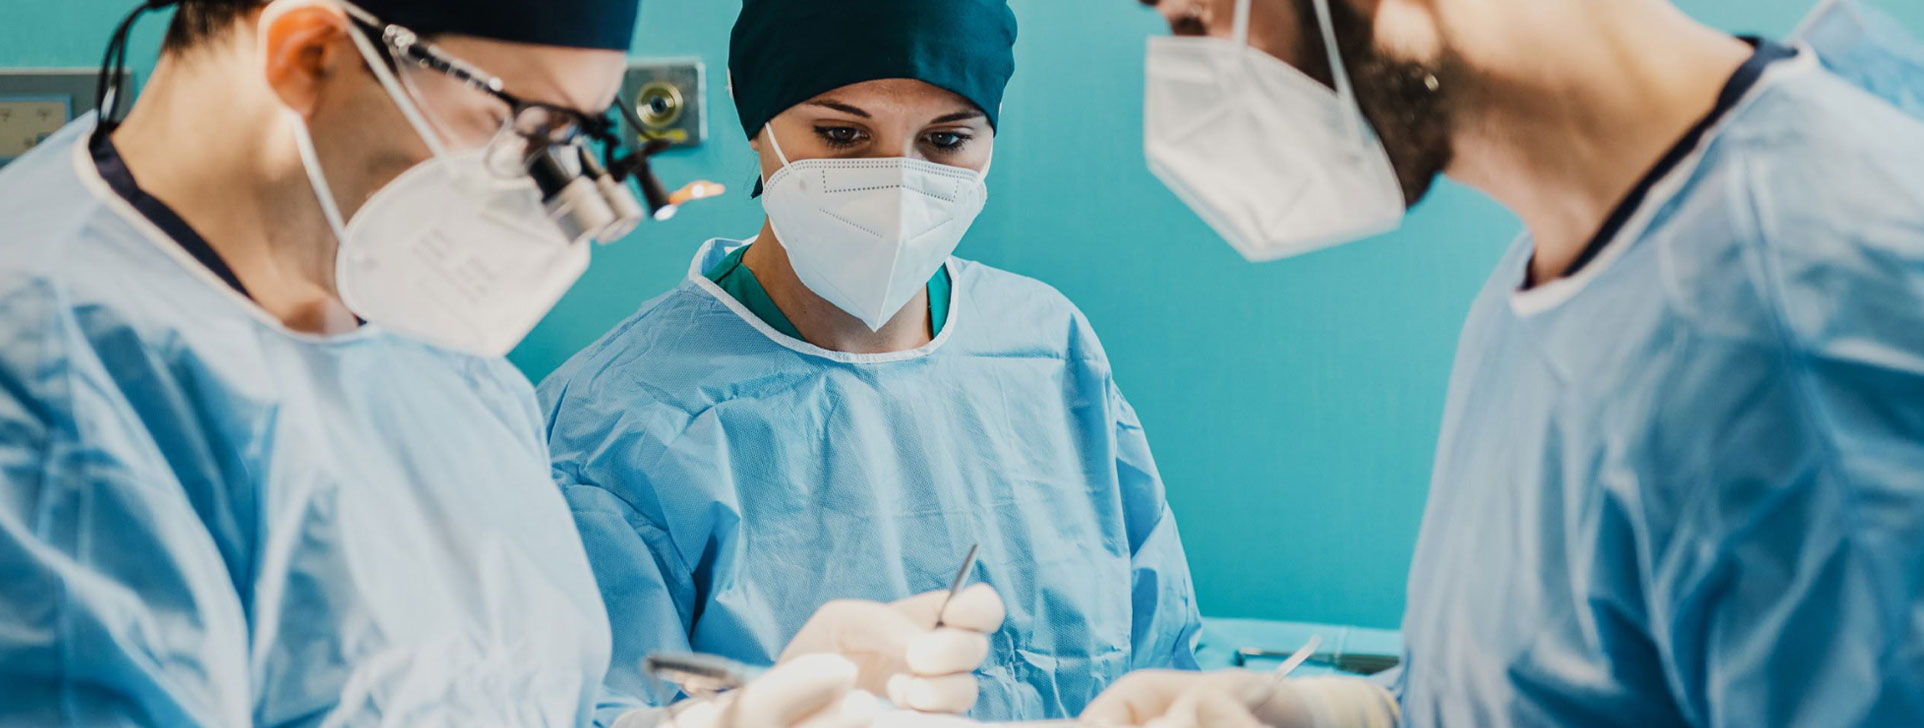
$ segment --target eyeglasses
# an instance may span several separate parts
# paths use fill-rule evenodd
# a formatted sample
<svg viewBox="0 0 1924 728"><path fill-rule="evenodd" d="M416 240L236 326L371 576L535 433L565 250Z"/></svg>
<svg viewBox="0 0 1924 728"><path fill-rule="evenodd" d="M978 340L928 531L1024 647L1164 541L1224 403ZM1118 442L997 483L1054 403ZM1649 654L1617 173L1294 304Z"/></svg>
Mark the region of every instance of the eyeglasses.
<svg viewBox="0 0 1924 728"><path fill-rule="evenodd" d="M488 94L506 104L511 110L505 127L524 137L552 144L576 144L587 138L607 143L615 142L615 123L604 113L598 115L559 105L523 99L505 90L503 81L439 49L405 27L394 25L379 26L380 40L391 51L396 62L404 62L445 75L465 86Z"/></svg>
<svg viewBox="0 0 1924 728"><path fill-rule="evenodd" d="M484 149L489 169L500 176L532 178L550 217L572 241L592 238L609 243L631 232L646 215L661 221L673 216L678 208L651 170L648 158L667 146L653 141L626 156L617 156L623 145L607 112L593 114L558 105L524 99L505 91L503 80L435 47L407 27L384 23L349 2L341 2L357 25L387 48L389 65L397 70L403 63L439 73L469 88L484 92L507 105L510 112L496 138ZM632 177L643 191L641 201L624 183ZM617 103L629 123L642 128L625 104ZM603 147L600 161L590 148L595 142Z"/></svg>
<svg viewBox="0 0 1924 728"><path fill-rule="evenodd" d="M651 138L638 149L627 151L607 111L597 114L521 98L506 91L502 80L438 49L405 27L385 23L348 0L335 0L367 37L355 37L357 45L379 39L389 52L377 73L398 72L404 62L446 75L465 86L487 93L507 105L510 113L488 150L491 169L503 175L526 175L538 187L549 215L573 241L592 237L608 243L627 234L646 215L661 221L673 216L681 203L721 193L720 185L698 182L671 196L651 170L650 157L669 147L667 142ZM95 138L110 133L119 121L129 42L134 25L145 14L179 4L180 0L144 0L117 25L106 50L94 101L100 115ZM624 122L638 132L645 127L630 105L617 103ZM625 185L631 178L641 188L641 200ZM597 141L602 148L599 161L590 148Z"/></svg>

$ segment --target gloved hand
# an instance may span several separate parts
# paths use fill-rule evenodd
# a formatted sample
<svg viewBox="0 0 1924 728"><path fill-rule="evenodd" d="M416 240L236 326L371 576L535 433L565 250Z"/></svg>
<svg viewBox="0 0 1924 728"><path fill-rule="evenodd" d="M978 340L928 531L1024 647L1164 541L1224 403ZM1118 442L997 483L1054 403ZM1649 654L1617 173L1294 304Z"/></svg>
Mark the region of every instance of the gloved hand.
<svg viewBox="0 0 1924 728"><path fill-rule="evenodd" d="M955 715L925 713L903 710L892 710L883 712L875 718L868 728L995 728L988 725ZM1023 724L994 724L998 726Z"/></svg>
<svg viewBox="0 0 1924 728"><path fill-rule="evenodd" d="M1000 628L1006 611L998 594L984 583L963 589L950 601L948 591L931 592L890 604L860 601L836 601L823 606L802 628L783 653L782 663L804 655L824 653L844 656L858 667L855 688L886 696L898 707L933 713L964 713L975 703L978 689L973 673L990 651L987 635ZM936 629L937 614L946 600L949 606L941 615L944 627Z"/></svg>
<svg viewBox="0 0 1924 728"><path fill-rule="evenodd" d="M819 654L799 657L773 668L743 688L712 698L690 698L665 709L648 709L629 712L615 721L614 728L868 728L882 712L882 706L872 694L853 690L858 671L853 663L837 655Z"/></svg>
<svg viewBox="0 0 1924 728"><path fill-rule="evenodd" d="M1281 680L1274 675L1243 670L1225 670L1213 672L1141 671L1125 676L1092 702L1079 719L1086 726L1142 726L1146 728L1394 728L1400 721L1400 709L1385 689L1358 678L1313 678Z"/></svg>

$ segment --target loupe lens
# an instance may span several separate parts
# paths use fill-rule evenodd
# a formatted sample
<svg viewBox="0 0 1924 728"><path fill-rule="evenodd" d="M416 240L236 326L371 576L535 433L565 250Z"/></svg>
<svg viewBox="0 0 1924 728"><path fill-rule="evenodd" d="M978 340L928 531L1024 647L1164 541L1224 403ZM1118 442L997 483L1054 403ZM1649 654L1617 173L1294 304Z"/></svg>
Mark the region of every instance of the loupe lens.
<svg viewBox="0 0 1924 728"><path fill-rule="evenodd" d="M487 147L484 157L484 164L490 173L500 179L515 179L529 174L531 141L505 128Z"/></svg>
<svg viewBox="0 0 1924 728"><path fill-rule="evenodd" d="M624 237L634 230L646 214L635 194L625 185L614 179L586 148L581 148L580 161L585 173L592 178L603 198L617 218L598 238L603 243L611 243Z"/></svg>
<svg viewBox="0 0 1924 728"><path fill-rule="evenodd" d="M597 185L605 201L618 219L598 237L601 243L610 243L620 239L632 232L646 216L646 212L634 194L625 186L606 175L597 178Z"/></svg>
<svg viewBox="0 0 1924 728"><path fill-rule="evenodd" d="M577 147L549 146L531 157L527 171L540 191L544 207L550 217L571 241L576 242L602 236L607 229L618 222L619 218L593 179L582 174L582 151Z"/></svg>

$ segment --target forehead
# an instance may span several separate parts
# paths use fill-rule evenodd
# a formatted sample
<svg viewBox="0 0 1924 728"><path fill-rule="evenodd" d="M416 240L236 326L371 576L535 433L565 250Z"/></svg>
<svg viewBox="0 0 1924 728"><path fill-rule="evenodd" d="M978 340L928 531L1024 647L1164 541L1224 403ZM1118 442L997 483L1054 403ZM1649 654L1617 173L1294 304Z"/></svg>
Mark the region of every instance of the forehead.
<svg viewBox="0 0 1924 728"><path fill-rule="evenodd" d="M856 107L872 112L896 112L900 113L929 112L942 114L975 109L974 104L958 94L923 81L912 79L879 79L845 86L816 96L810 102L832 102Z"/></svg>
<svg viewBox="0 0 1924 728"><path fill-rule="evenodd" d="M529 44L458 35L445 35L432 39L437 48L502 79L507 91L523 98L588 111L597 111L611 106L626 68L626 54L620 51Z"/></svg>

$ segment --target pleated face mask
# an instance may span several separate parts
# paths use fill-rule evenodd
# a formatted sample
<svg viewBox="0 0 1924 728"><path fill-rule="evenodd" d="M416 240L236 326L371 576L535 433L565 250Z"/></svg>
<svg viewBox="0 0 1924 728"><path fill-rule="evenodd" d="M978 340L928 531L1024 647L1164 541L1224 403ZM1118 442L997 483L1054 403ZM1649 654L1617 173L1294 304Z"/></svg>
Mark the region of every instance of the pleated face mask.
<svg viewBox="0 0 1924 728"><path fill-rule="evenodd" d="M770 128L766 133L783 167L766 180L763 203L771 224L800 280L812 291L876 331L894 317L943 265L984 207L987 198L986 167L982 172L906 158L814 159L789 162Z"/></svg>
<svg viewBox="0 0 1924 728"><path fill-rule="evenodd" d="M1334 89L1247 43L1251 0L1238 0L1232 38L1156 37L1150 40L1146 73L1145 151L1151 171L1246 258L1255 261L1275 260L1397 229L1406 211L1404 195L1387 153L1365 119L1336 46L1327 0L1314 0L1333 73Z"/></svg>
<svg viewBox="0 0 1924 728"><path fill-rule="evenodd" d="M372 42L360 32L348 33L368 66L434 156L381 187L349 220L333 197L307 125L289 111L303 164L328 224L339 242L336 261L336 283L342 302L360 318L400 335L477 356L504 356L538 323L589 266L591 238L600 228L568 234L545 205L536 181L521 169L504 175L496 158L502 141L520 139L510 125L485 148L450 150Z"/></svg>

